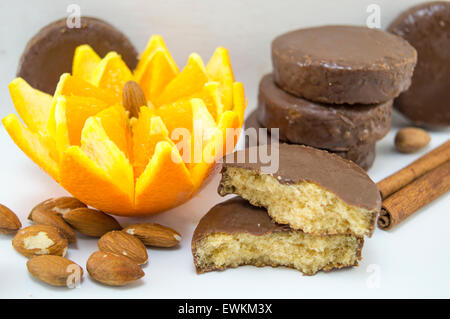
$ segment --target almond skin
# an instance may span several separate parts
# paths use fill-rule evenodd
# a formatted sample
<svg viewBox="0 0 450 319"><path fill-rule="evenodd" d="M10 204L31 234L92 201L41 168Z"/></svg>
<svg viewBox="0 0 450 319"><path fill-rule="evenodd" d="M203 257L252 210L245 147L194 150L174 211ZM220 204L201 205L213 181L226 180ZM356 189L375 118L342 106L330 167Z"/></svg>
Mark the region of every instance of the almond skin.
<svg viewBox="0 0 450 319"><path fill-rule="evenodd" d="M27 263L28 270L33 276L46 283L53 286L65 286L73 289L77 283L79 283L83 275L83 269L78 265L72 261L59 256L47 255L32 257Z"/></svg>
<svg viewBox="0 0 450 319"><path fill-rule="evenodd" d="M20 229L22 225L19 219L15 213L13 212L7 207L1 204L0 205L0 234L10 234L15 232Z"/></svg>
<svg viewBox="0 0 450 319"><path fill-rule="evenodd" d="M150 223L139 223L137 224L130 225L123 229L123 231L140 239L144 244L148 246L169 248L178 245L181 240L181 236L178 232L168 227L162 225Z"/></svg>
<svg viewBox="0 0 450 319"><path fill-rule="evenodd" d="M100 211L92 209L86 208L79 208L66 212L68 213L63 214L63 219L74 228L78 231L88 236L95 237L100 237L109 232L113 230L121 230L122 228L116 219Z"/></svg>
<svg viewBox="0 0 450 319"><path fill-rule="evenodd" d="M42 209L33 209L28 218L38 225L47 225L56 227L60 232L68 241L70 243L76 243L76 236L75 232L63 219L59 214L54 212L53 210L41 208Z"/></svg>
<svg viewBox="0 0 450 319"><path fill-rule="evenodd" d="M123 97L122 99L124 108L129 111L130 117L138 118L139 114L139 110L141 106L146 106L147 102L144 93L138 83L134 81L129 81L124 84L123 89Z"/></svg>
<svg viewBox="0 0 450 319"><path fill-rule="evenodd" d="M133 282L143 277L145 274L139 265L129 258L108 252L104 252L96 251L88 259L86 268L91 277L95 280L104 284L112 286L123 286Z"/></svg>
<svg viewBox="0 0 450 319"><path fill-rule="evenodd" d="M68 246L68 240L62 236L56 227L45 225L33 225L20 230L13 239L12 244L15 249L24 256L29 258L40 255L50 255L65 256Z"/></svg>
<svg viewBox="0 0 450 319"><path fill-rule="evenodd" d="M125 232L121 231L112 231L107 233L100 238L98 242L98 247L100 251L106 252L110 252L116 254L125 256L131 259L135 262L140 265L146 263L148 259L147 251L145 245L137 238Z"/></svg>
<svg viewBox="0 0 450 319"><path fill-rule="evenodd" d="M411 127L407 127L402 129L397 132L395 139L395 145L398 151L402 153L413 153L423 148L428 145L431 139L430 135L425 130L418 128Z"/></svg>
<svg viewBox="0 0 450 319"><path fill-rule="evenodd" d="M31 215L36 212L41 211L50 211L56 214L61 215L73 209L87 207L84 203L73 197L60 197L58 198L52 198L42 202L35 206L32 210L28 218L31 219Z"/></svg>

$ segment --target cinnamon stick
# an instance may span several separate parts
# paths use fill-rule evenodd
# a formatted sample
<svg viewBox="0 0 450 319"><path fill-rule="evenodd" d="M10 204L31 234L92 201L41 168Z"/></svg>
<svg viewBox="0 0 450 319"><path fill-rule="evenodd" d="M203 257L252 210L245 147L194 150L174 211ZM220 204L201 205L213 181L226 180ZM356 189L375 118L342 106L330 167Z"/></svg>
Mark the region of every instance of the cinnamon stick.
<svg viewBox="0 0 450 319"><path fill-rule="evenodd" d="M411 215L419 209L450 190L450 160L449 160L420 177L393 194L383 201L382 209L377 223L380 228L386 230L390 229Z"/></svg>
<svg viewBox="0 0 450 319"><path fill-rule="evenodd" d="M377 185L379 188L383 199L387 198L387 197L426 173L431 170L450 160L450 139L448 141L427 153L409 165L390 176L380 181Z"/></svg>

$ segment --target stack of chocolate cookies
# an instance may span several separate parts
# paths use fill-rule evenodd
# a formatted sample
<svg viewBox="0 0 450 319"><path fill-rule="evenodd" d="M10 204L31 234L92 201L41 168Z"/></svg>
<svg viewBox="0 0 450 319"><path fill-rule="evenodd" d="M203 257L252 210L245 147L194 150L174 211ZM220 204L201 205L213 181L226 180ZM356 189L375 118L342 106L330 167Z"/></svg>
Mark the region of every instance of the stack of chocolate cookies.
<svg viewBox="0 0 450 319"><path fill-rule="evenodd" d="M378 188L362 169L352 162L325 151L306 146L287 144L271 144L252 147L230 154L225 158L222 170L222 178L218 191L220 195L237 194L238 196L214 206L200 221L194 233L192 241L192 251L197 272L200 273L243 265L268 266L283 266L296 269L309 276L321 270L325 271L347 267L356 266L360 259L365 236L371 236L374 228L374 223L381 206L381 198ZM270 163L260 156L266 147L270 148L269 153L273 155ZM268 164L275 171L268 173Z"/></svg>
<svg viewBox="0 0 450 319"><path fill-rule="evenodd" d="M375 143L390 131L393 99L409 87L417 58L416 50L402 38L380 30L354 26L325 26L294 31L279 36L272 43L273 74L265 75L260 82L257 110L250 114L245 124L246 128L266 128L273 133L278 129L278 138L283 142L306 145L329 151L354 162L366 170L372 166L375 156Z"/></svg>

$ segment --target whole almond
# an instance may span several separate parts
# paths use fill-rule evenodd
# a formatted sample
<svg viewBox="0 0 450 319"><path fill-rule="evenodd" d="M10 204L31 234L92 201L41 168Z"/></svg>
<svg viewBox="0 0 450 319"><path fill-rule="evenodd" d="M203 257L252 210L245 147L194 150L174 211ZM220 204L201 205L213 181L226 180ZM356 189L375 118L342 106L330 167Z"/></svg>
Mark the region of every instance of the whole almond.
<svg viewBox="0 0 450 319"><path fill-rule="evenodd" d="M142 278L145 274L139 265L129 258L108 252L103 252L97 251L90 256L87 262L87 271L93 279L107 285L114 286L123 286Z"/></svg>
<svg viewBox="0 0 450 319"><path fill-rule="evenodd" d="M98 247L100 251L109 252L125 256L131 259L137 263L141 265L146 263L148 259L147 251L145 245L137 238L125 232L121 231L112 231L107 233L100 238L98 242Z"/></svg>
<svg viewBox="0 0 450 319"><path fill-rule="evenodd" d="M136 224L130 225L123 229L123 231L140 239L144 244L148 246L159 247L173 247L179 244L181 240L181 235L174 230L168 227L162 225L150 223L140 223Z"/></svg>
<svg viewBox="0 0 450 319"><path fill-rule="evenodd" d="M20 230L13 239L12 244L17 251L28 258L39 255L50 255L65 256L68 246L68 240L62 236L56 227L45 225L33 225Z"/></svg>
<svg viewBox="0 0 450 319"><path fill-rule="evenodd" d="M118 222L113 217L102 212L97 210L86 208L80 208L72 210L62 215L64 220L78 231L88 236L96 237L100 237L110 231L115 230L121 230L122 228Z"/></svg>
<svg viewBox="0 0 450 319"><path fill-rule="evenodd" d="M8 234L13 233L20 229L22 225L19 219L16 214L7 207L1 204L0 205L0 234Z"/></svg>
<svg viewBox="0 0 450 319"><path fill-rule="evenodd" d="M72 261L59 256L47 255L32 257L27 263L28 271L35 277L42 281L54 286L65 286L71 288L77 287L83 275L83 269L78 265Z"/></svg>
<svg viewBox="0 0 450 319"><path fill-rule="evenodd" d="M40 209L33 209L28 218L38 225L47 225L56 227L60 232L68 241L70 243L76 243L76 236L75 232L63 219L60 215L52 210L47 210L42 208Z"/></svg>
<svg viewBox="0 0 450 319"><path fill-rule="evenodd" d="M145 95L138 83L134 81L129 81L124 84L123 89L123 105L125 109L129 111L130 117L138 118L139 114L139 109L141 106L148 105L146 100Z"/></svg>
<svg viewBox="0 0 450 319"><path fill-rule="evenodd" d="M60 197L58 198L52 198L44 201L35 206L32 210L28 218L31 219L31 215L36 212L41 211L50 211L57 214L62 215L73 209L87 207L84 203L73 197Z"/></svg>
<svg viewBox="0 0 450 319"><path fill-rule="evenodd" d="M402 129L397 132L395 139L395 143L397 150L403 153L412 153L418 151L428 145L431 139L430 135L425 130L418 128L411 127L407 127Z"/></svg>

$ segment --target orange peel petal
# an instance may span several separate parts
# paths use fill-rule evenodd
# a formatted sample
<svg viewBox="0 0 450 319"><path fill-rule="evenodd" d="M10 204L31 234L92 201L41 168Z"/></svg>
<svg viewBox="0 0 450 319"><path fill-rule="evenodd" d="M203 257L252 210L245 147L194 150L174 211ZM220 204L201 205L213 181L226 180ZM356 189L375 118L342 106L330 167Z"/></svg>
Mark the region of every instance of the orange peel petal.
<svg viewBox="0 0 450 319"><path fill-rule="evenodd" d="M59 171L57 159L57 153L54 145L51 140L42 136L38 133L35 133L23 126L18 118L15 114L10 114L3 119L2 122L8 133L17 146L30 158L48 174L57 181L59 180Z"/></svg>
<svg viewBox="0 0 450 319"><path fill-rule="evenodd" d="M226 110L230 110L233 105L233 89L234 77L230 60L228 50L222 47L218 47L215 51L213 55L209 61L206 67L207 73L211 80L216 81L220 83L222 99L224 105Z"/></svg>
<svg viewBox="0 0 450 319"><path fill-rule="evenodd" d="M188 171L184 164L176 147L165 141L161 141L156 146L155 152L151 160L142 174L136 181L136 188L135 209L138 214L149 214L163 211L172 208L181 204L190 198L194 188Z"/></svg>
<svg viewBox="0 0 450 319"><path fill-rule="evenodd" d="M71 146L65 151L60 164L60 184L71 194L83 202L91 206L101 209L106 212L117 214L133 210L133 205L129 192L124 192L122 188L114 182L108 174L83 152L79 146Z"/></svg>
<svg viewBox="0 0 450 319"><path fill-rule="evenodd" d="M72 74L77 77L79 77L85 81L93 83L93 75L95 70L101 61L100 57L89 45L85 44L86 45L81 45L76 48L74 55L72 66Z"/></svg>
<svg viewBox="0 0 450 319"><path fill-rule="evenodd" d="M49 117L52 100L52 96L33 88L22 78L16 78L8 86L13 103L19 115L29 129L33 132L39 132L43 133L47 131L47 122Z"/></svg>
<svg viewBox="0 0 450 319"><path fill-rule="evenodd" d="M185 67L164 89L159 97L155 101L157 105L162 105L176 101L184 97L189 96L200 90L208 80L208 78L204 64L201 58L197 53L191 54Z"/></svg>

